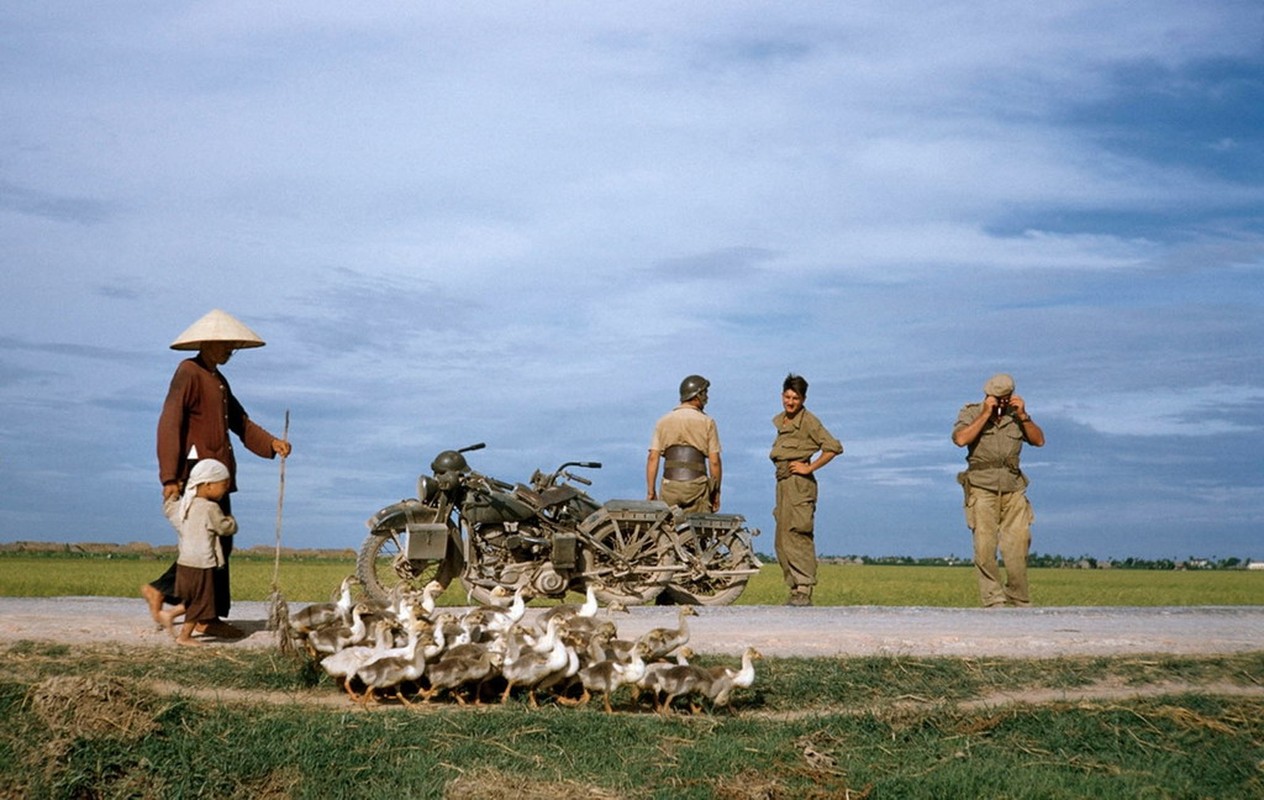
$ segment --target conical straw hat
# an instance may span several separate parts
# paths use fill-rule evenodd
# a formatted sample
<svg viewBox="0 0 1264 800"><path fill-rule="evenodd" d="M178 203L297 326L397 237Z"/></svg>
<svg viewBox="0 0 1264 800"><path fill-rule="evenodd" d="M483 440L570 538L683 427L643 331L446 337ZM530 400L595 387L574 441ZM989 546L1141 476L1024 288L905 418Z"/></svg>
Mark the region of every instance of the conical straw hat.
<svg viewBox="0 0 1264 800"><path fill-rule="evenodd" d="M184 331L170 346L173 350L197 350L203 342L216 341L228 342L235 348L263 347L266 343L253 331L230 314L218 309L214 309L205 315Z"/></svg>

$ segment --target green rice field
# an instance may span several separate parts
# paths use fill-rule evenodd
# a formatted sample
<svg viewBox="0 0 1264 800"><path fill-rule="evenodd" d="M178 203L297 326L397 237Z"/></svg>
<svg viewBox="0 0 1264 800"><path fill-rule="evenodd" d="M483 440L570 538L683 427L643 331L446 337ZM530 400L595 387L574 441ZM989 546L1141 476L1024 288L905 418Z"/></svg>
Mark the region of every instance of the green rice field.
<svg viewBox="0 0 1264 800"><path fill-rule="evenodd" d="M1179 606L1264 604L1264 572L1240 570L1195 570L1191 571L1034 569L1029 571L1034 604L1041 606ZM978 604L974 574L971 567L823 564L814 601L819 605L846 605L972 607ZM168 563L154 558L73 554L5 554L0 554L0 596L17 597L75 596L133 596L141 584L159 576ZM289 601L310 602L328 600L344 576L354 571L353 558L283 559L280 569L279 586ZM245 601L266 599L272 589L274 559L237 553L232 560L234 598ZM753 578L737 604L742 605L781 604L786 594L777 565L767 565ZM439 602L455 606L466 603L464 593L454 584Z"/></svg>

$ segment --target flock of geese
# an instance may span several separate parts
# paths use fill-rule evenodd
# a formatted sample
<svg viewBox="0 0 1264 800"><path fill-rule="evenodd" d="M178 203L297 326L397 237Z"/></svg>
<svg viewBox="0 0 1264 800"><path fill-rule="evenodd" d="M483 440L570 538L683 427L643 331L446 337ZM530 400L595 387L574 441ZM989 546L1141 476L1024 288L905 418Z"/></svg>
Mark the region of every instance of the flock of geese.
<svg viewBox="0 0 1264 800"><path fill-rule="evenodd" d="M526 600L520 588L504 606L480 606L459 614L436 608L435 600L444 587L432 582L419 593L397 589L386 606L352 600L351 575L342 582L337 601L310 605L291 615L289 635L357 702L366 703L392 697L411 707L419 696L424 703L443 693L461 704L479 703L490 690L504 703L515 690L526 694L531 707L538 707L538 695L549 695L562 705L581 706L600 694L605 711L612 711L611 697L623 686L629 686L634 707L647 692L657 713L671 715L674 702L681 697L695 714L704 707L726 707L734 690L751 686L755 677L753 662L762 656L753 648L746 648L739 668L690 665L688 617L698 614L693 606L680 606L677 628L654 628L634 639L620 639L611 613L628 609L613 603L602 615L591 588L583 604L562 604L544 610L532 624L525 621Z"/></svg>

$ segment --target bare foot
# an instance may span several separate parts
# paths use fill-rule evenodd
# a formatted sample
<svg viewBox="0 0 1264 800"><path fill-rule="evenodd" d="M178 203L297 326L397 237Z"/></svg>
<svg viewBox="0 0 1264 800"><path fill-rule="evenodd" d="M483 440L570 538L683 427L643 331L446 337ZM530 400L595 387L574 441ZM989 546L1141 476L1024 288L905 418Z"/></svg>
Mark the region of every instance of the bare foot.
<svg viewBox="0 0 1264 800"><path fill-rule="evenodd" d="M177 614L172 611L161 611L158 615L158 622L173 638L177 638L177 633L174 627L174 622Z"/></svg>
<svg viewBox="0 0 1264 800"><path fill-rule="evenodd" d="M161 625L162 621L160 615L162 611L163 601L163 594L155 588L149 584L145 584L140 587L140 593L142 597L146 602L151 616L155 622Z"/></svg>
<svg viewBox="0 0 1264 800"><path fill-rule="evenodd" d="M188 638L180 636L175 638L176 645L189 646L196 646L198 647L205 646L203 642L196 640L191 637Z"/></svg>

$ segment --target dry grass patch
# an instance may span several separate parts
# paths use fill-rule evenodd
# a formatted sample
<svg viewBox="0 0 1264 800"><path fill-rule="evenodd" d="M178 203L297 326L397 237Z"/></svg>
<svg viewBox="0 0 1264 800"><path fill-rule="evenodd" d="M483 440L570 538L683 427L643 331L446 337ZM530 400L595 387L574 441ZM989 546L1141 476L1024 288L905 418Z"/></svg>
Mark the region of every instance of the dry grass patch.
<svg viewBox="0 0 1264 800"><path fill-rule="evenodd" d="M81 739L115 738L125 740L136 740L158 729L156 718L159 710L153 697L139 694L121 680L109 678L93 679L77 676L59 676L46 679L31 688L27 697L31 710L53 733L53 741L63 743Z"/></svg>
<svg viewBox="0 0 1264 800"><path fill-rule="evenodd" d="M512 797L516 800L625 800L625 796L604 788L571 780L545 780L489 768L459 776L446 784L443 797L453 800L466 800L471 797Z"/></svg>

